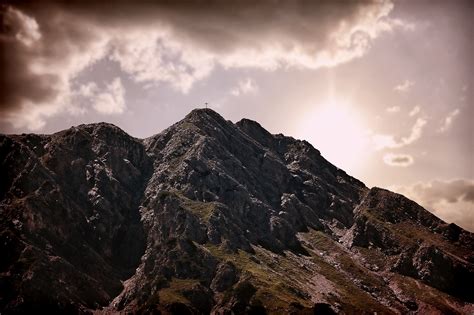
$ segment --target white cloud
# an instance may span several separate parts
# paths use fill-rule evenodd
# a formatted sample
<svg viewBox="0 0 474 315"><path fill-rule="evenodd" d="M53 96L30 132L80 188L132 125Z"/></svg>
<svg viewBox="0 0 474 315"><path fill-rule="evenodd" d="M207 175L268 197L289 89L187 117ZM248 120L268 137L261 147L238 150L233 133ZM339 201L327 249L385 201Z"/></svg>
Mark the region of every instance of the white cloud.
<svg viewBox="0 0 474 315"><path fill-rule="evenodd" d="M52 116L58 112L58 107L53 104L52 105L44 104L41 106L35 106L37 105L30 102L25 102L20 110L12 112L7 113L3 118L11 122L14 127L17 128L27 127L30 131L37 131L44 127L46 123L43 117L46 116Z"/></svg>
<svg viewBox="0 0 474 315"><path fill-rule="evenodd" d="M89 82L80 86L78 91L78 95L89 98L92 98L97 92L98 88L96 83L94 82Z"/></svg>
<svg viewBox="0 0 474 315"><path fill-rule="evenodd" d="M403 145L407 145L412 143L420 138L422 134L423 128L426 124L427 122L426 120L422 118L418 118L415 123L411 130L411 134L407 137L403 137L402 140Z"/></svg>
<svg viewBox="0 0 474 315"><path fill-rule="evenodd" d="M125 34L115 34L115 38L110 48L112 52L110 59L118 62L122 70L131 76L133 80L139 83L150 83L156 85L160 83L169 83L173 87L183 93L187 93L195 82L208 76L214 66L213 56L208 52L194 48L188 43L176 41L168 31L156 29L151 29L147 30L139 30L135 32L129 32Z"/></svg>
<svg viewBox="0 0 474 315"><path fill-rule="evenodd" d="M400 111L400 107L398 106L394 106L386 108L386 111L389 113L396 113Z"/></svg>
<svg viewBox="0 0 474 315"><path fill-rule="evenodd" d="M253 93L257 92L258 88L254 80L250 78L246 78L246 79L238 81L237 86L232 89L231 89L230 93L235 96L237 96L245 94Z"/></svg>
<svg viewBox="0 0 474 315"><path fill-rule="evenodd" d="M93 108L98 112L104 114L118 114L123 113L126 107L124 95L125 95L125 91L120 78L116 78L106 86L105 90L91 97L93 104Z"/></svg>
<svg viewBox="0 0 474 315"><path fill-rule="evenodd" d="M403 167L407 167L413 164L414 163L414 159L411 155L403 154L397 154L389 153L385 155L384 154L383 160L386 164L390 166Z"/></svg>
<svg viewBox="0 0 474 315"><path fill-rule="evenodd" d="M455 179L451 180L435 180L427 182L420 182L412 185L404 186L394 186L389 188L398 192L419 203L424 207L429 210L442 219L448 222L453 222L474 233L474 180L466 179Z"/></svg>
<svg viewBox="0 0 474 315"><path fill-rule="evenodd" d="M417 115L421 110L420 106L416 106L409 112L409 116L411 117Z"/></svg>
<svg viewBox="0 0 474 315"><path fill-rule="evenodd" d="M103 89L100 89L95 82L89 82L80 86L75 93L71 94L71 100L74 104L73 108L73 114L81 114L87 112L87 107L91 106L96 112L103 114L122 114L126 108L125 97L125 89L120 78L116 76L111 82L107 83Z"/></svg>
<svg viewBox="0 0 474 315"><path fill-rule="evenodd" d="M418 118L415 123L412 127L409 136L403 137L397 141L394 135L376 134L372 136L372 140L375 146L375 150L381 150L387 148L393 149L396 148L400 148L413 143L422 137L423 129L426 124L427 124L427 120L422 118Z"/></svg>
<svg viewBox="0 0 474 315"><path fill-rule="evenodd" d="M403 82L399 84L394 87L394 90L400 92L406 92L408 91L414 86L415 82L407 79Z"/></svg>
<svg viewBox="0 0 474 315"><path fill-rule="evenodd" d="M20 11L10 7L8 7L4 17L6 25L14 24L13 28L14 27L18 28L15 38L20 42L27 47L31 46L36 42L41 39L41 35L37 21L33 18L25 14Z"/></svg>
<svg viewBox="0 0 474 315"><path fill-rule="evenodd" d="M450 129L455 118L459 115L460 111L459 109L455 109L454 111L450 112L444 120L442 125L438 130L438 132L443 133L449 130Z"/></svg>

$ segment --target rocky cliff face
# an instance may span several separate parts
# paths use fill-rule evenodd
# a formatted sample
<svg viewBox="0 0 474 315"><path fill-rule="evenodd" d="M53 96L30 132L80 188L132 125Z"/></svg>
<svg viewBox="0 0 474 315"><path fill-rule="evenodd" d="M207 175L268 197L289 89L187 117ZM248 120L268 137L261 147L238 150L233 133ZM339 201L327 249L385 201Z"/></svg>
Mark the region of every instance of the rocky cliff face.
<svg viewBox="0 0 474 315"><path fill-rule="evenodd" d="M371 189L328 162L307 142L269 133L257 123L245 119L233 125L211 110L200 109L192 112L181 121L155 136L142 140L131 137L115 126L107 124L82 125L53 135L0 136L0 254L0 313L15 313L43 311L54 313L110 313L121 312L177 314L288 313L465 313L474 313L474 244L473 235L452 224L447 224L403 196L378 188Z"/></svg>

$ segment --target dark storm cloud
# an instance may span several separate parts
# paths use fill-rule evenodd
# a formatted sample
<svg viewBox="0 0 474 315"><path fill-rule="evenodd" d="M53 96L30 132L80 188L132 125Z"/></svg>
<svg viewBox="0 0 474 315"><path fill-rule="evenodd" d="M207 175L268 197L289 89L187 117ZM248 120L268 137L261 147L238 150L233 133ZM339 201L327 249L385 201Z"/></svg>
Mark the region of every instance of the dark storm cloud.
<svg viewBox="0 0 474 315"><path fill-rule="evenodd" d="M39 104L67 102L66 94L71 92L71 80L87 66L115 50L125 52L113 56L129 74L136 75L139 80L171 81L176 80L186 81L180 85L184 91L196 80L206 76L215 62L227 67L257 67L273 69L283 66L294 66L314 68L335 65L363 55L369 46L369 41L377 36L380 32L390 30L393 21L385 20L393 5L387 1L269 1L131 1L85 1L9 1L1 7L1 59L0 64L2 68L0 110L1 114L10 114L15 111L29 112ZM129 31L161 29L169 33L173 41L182 43L206 55L209 60L204 71L196 61L199 57L187 57L180 66L171 65L163 71L156 69L155 73L165 72L162 78L145 71L143 65L137 65L138 60L130 60L129 51L123 48L137 46L124 40ZM66 105L50 106L46 111L34 110L37 116L53 114ZM175 71L190 68L197 74L186 75ZM174 53L177 58L184 54L177 47ZM141 47L146 39L137 42Z"/></svg>
<svg viewBox="0 0 474 315"><path fill-rule="evenodd" d="M0 41L0 66L2 70L2 75L0 79L0 88L2 92L0 98L0 113L11 110L25 102L38 103L52 101L61 91L64 81L62 77L61 66L70 55L83 49L87 49L87 44L94 40L94 36L81 28L80 24L74 25L74 19L69 23L56 23L55 20L61 13L52 9L51 14L47 15L46 6L35 14L31 14L12 5L2 5L0 11L1 30ZM42 67L48 67L48 65L56 65L58 69L45 69L35 68L43 63Z"/></svg>
<svg viewBox="0 0 474 315"><path fill-rule="evenodd" d="M34 75L29 68L28 61L36 52L27 46L24 41L18 40L18 34L21 34L23 29L22 20L22 16L17 12L13 11L6 6L0 6L1 33L0 42L0 67L2 70L2 74L0 78L0 88L2 92L0 95L0 101L1 109L8 109L19 104L24 100L31 99L42 101L46 100L56 93L53 88L55 85L55 77L50 75ZM34 42L35 38L30 39Z"/></svg>
<svg viewBox="0 0 474 315"><path fill-rule="evenodd" d="M277 1L273 0L253 1L208 1L114 1L113 5L108 1L42 1L16 5L19 9L34 17L43 18L57 14L71 14L98 24L104 24L121 27L125 24L145 24L155 21L159 21L172 27L177 33L217 49L230 49L241 44L246 41L260 41L262 37L291 40L297 43L303 43L307 41L314 45L326 40L330 34L340 22L351 24L362 16L372 14L384 5L379 1Z"/></svg>

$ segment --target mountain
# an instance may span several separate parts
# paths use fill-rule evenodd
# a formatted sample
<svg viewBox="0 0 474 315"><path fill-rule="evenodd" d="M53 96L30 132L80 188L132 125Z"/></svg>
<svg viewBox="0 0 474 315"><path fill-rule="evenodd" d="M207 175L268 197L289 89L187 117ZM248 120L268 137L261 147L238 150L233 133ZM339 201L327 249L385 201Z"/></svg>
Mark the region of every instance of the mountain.
<svg viewBox="0 0 474 315"><path fill-rule="evenodd" d="M269 133L256 122L244 119L234 124L210 109L197 109L163 132L146 139L133 138L117 127L103 123L77 126L51 135L0 135L0 313L5 314L30 313L78 313L233 314L332 314L337 313L470 314L474 313L474 235L453 224L447 224L414 202L398 194L379 188L370 188L327 161L308 142Z"/></svg>

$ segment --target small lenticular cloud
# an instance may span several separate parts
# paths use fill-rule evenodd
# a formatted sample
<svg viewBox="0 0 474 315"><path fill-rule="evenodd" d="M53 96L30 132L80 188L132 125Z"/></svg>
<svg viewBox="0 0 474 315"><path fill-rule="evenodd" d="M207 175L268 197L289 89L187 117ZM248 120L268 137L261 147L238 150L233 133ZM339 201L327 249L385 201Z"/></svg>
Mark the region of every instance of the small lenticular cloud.
<svg viewBox="0 0 474 315"><path fill-rule="evenodd" d="M390 166L403 167L407 167L413 164L414 160L412 156L405 154L398 154L388 153L383 157L384 163Z"/></svg>

